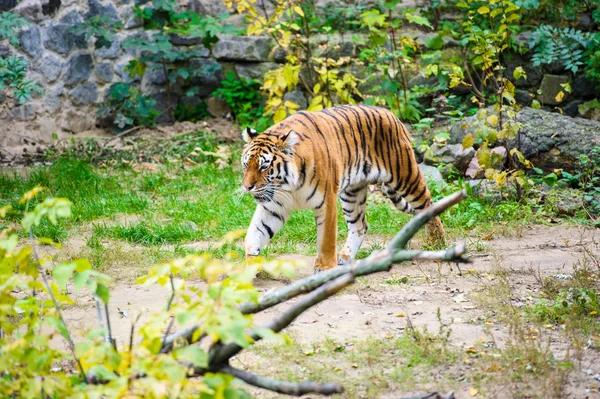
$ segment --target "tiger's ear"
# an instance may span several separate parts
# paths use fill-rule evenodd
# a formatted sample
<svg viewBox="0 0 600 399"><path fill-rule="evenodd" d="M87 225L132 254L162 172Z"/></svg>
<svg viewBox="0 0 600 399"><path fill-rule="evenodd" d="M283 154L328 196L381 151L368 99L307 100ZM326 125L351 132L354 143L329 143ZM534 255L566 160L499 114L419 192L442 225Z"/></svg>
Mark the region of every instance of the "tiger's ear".
<svg viewBox="0 0 600 399"><path fill-rule="evenodd" d="M258 132L254 129L249 127L246 127L242 132L242 136L243 140L247 143L249 142L257 136L258 136Z"/></svg>
<svg viewBox="0 0 600 399"><path fill-rule="evenodd" d="M282 150L291 152L295 146L299 143L298 138L298 133L292 130L289 131L289 132L285 134L280 137L280 147Z"/></svg>

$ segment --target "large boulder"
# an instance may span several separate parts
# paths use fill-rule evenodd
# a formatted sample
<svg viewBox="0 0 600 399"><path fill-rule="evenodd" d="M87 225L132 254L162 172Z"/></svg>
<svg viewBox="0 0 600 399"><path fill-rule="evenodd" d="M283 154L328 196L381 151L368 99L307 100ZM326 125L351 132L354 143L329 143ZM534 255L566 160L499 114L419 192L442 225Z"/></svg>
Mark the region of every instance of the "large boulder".
<svg viewBox="0 0 600 399"><path fill-rule="evenodd" d="M600 145L600 122L579 118L574 118L557 113L553 113L542 110L525 107L517 113L516 119L523 125L520 131L520 144L519 148L526 158L532 161L536 166L546 170L561 168L572 172L574 166L580 154L589 154L594 147ZM474 116L454 123L451 128L450 143L461 143L466 133L477 133L477 131L485 128L484 121L480 121ZM516 143L510 142L508 147L513 148ZM487 109L488 114L495 112L491 109Z"/></svg>
<svg viewBox="0 0 600 399"><path fill-rule="evenodd" d="M235 69L237 74L240 78L253 79L258 79L262 81L266 73L274 70L280 67L280 65L276 63L272 62L264 62L262 63L239 63L235 64Z"/></svg>
<svg viewBox="0 0 600 399"><path fill-rule="evenodd" d="M247 62L251 61L258 62L264 62L268 61L269 55L274 43L270 37L262 36L242 36L222 35L213 48L213 54L218 60Z"/></svg>
<svg viewBox="0 0 600 399"><path fill-rule="evenodd" d="M564 98L566 100L567 94L562 85L565 85L569 83L569 77L561 75L547 75L549 74L543 76L540 88L541 92L541 100L543 105L557 105L565 101L557 101L557 95L562 91L564 94Z"/></svg>

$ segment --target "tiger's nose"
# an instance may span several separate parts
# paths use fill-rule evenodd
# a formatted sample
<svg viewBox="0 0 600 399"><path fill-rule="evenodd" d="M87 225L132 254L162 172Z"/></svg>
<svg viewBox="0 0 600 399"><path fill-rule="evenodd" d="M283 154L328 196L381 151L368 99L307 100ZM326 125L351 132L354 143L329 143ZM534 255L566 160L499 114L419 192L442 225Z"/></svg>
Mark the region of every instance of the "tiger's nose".
<svg viewBox="0 0 600 399"><path fill-rule="evenodd" d="M250 184L248 185L243 185L243 189L245 192L249 192L253 190L255 186L256 185Z"/></svg>

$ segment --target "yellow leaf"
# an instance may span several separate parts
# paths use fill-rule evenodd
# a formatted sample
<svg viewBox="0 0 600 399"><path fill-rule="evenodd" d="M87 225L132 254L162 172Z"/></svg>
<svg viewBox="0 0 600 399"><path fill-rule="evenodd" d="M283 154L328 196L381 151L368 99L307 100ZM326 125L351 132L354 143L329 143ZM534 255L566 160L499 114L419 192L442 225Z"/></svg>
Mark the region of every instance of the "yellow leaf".
<svg viewBox="0 0 600 399"><path fill-rule="evenodd" d="M305 15L303 9L299 6L295 6L294 9L295 12L302 17L306 16Z"/></svg>
<svg viewBox="0 0 600 399"><path fill-rule="evenodd" d="M481 6L477 11L478 13L484 15L482 14L486 14L490 12L490 9L486 6Z"/></svg>
<svg viewBox="0 0 600 399"><path fill-rule="evenodd" d="M477 396L478 392L478 390L476 388L472 387L470 387L468 391L470 396L472 397Z"/></svg>
<svg viewBox="0 0 600 399"><path fill-rule="evenodd" d="M284 107L279 107L275 113L273 117L273 121L276 123L278 123L284 120L286 117L287 116L286 111Z"/></svg>
<svg viewBox="0 0 600 399"><path fill-rule="evenodd" d="M287 100L286 102L285 100L284 106L287 108L294 109L294 110L299 108L301 107L297 104L291 101Z"/></svg>
<svg viewBox="0 0 600 399"><path fill-rule="evenodd" d="M556 95L555 100L558 103L562 102L565 95L566 94L562 91L561 91Z"/></svg>
<svg viewBox="0 0 600 399"><path fill-rule="evenodd" d="M492 126L496 126L498 123L498 116L493 114L489 116L488 116L487 120L488 124Z"/></svg>
<svg viewBox="0 0 600 399"><path fill-rule="evenodd" d="M45 188L40 186L36 186L31 190L25 193L19 202L22 204L32 199L38 194L42 191L46 189Z"/></svg>
<svg viewBox="0 0 600 399"><path fill-rule="evenodd" d="M596 311L592 311L591 310L590 315L595 315L599 313Z"/></svg>
<svg viewBox="0 0 600 399"><path fill-rule="evenodd" d="M496 231L492 231L492 232L488 234L483 237L482 236L482 240L489 241L493 236L495 232Z"/></svg>
<svg viewBox="0 0 600 399"><path fill-rule="evenodd" d="M462 146L464 150L473 146L475 140L472 134L470 133L468 133L464 138L462 142Z"/></svg>
<svg viewBox="0 0 600 399"><path fill-rule="evenodd" d="M406 315L402 313L398 313L397 315L396 313L396 317L405 317Z"/></svg>
<svg viewBox="0 0 600 399"><path fill-rule="evenodd" d="M321 84L319 83L318 83L314 86L313 91L316 96L320 91L321 89Z"/></svg>

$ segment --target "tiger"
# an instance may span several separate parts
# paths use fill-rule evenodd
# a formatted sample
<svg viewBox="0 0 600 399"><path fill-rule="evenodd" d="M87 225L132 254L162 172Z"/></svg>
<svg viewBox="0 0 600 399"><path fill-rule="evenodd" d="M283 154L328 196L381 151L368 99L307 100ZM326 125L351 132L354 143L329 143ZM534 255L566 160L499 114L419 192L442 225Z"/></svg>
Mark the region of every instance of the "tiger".
<svg viewBox="0 0 600 399"><path fill-rule="evenodd" d="M250 127L241 130L244 143L241 160L243 170L242 191L252 195L257 205L246 234L244 244L247 261L257 257L284 225L295 209L314 209L317 237L317 254L312 268L316 272L352 263L365 238L368 228L365 214L367 193L370 185L378 185L398 210L412 214L418 213L432 204L432 197L414 155L409 134L402 122L390 111L384 108L364 105L342 105L314 112L299 111L261 133ZM348 237L342 250L337 253L337 200L338 196L348 229ZM428 223L429 241L439 242L445 240L444 228L438 216Z"/></svg>

